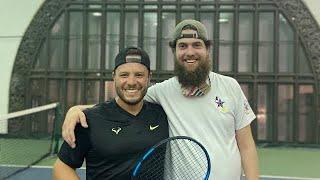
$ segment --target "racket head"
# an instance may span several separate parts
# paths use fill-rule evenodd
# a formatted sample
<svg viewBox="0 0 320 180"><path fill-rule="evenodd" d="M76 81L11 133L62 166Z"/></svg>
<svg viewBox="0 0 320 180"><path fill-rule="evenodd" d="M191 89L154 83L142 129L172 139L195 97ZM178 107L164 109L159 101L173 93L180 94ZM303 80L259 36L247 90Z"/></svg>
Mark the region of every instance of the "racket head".
<svg viewBox="0 0 320 180"><path fill-rule="evenodd" d="M207 151L201 143L192 138L185 136L175 136L163 140L147 150L136 164L132 173L132 179L135 180L141 179L146 180L168 179L172 180L177 179L184 179L188 180L201 179L208 180L211 170L211 164L209 155Z"/></svg>

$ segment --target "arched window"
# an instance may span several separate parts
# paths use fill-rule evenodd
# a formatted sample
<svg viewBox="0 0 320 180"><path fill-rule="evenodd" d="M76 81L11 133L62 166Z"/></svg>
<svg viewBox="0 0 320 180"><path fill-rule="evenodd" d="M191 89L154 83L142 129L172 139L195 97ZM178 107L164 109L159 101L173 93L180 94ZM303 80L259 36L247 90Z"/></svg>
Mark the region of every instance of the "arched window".
<svg viewBox="0 0 320 180"><path fill-rule="evenodd" d="M173 57L168 45L173 30L176 23L183 19L192 18L199 20L205 24L213 44L211 55L213 62L213 71L233 77L238 80L250 103L257 115L257 121L252 125L255 138L260 142L313 143L319 142L319 129L317 108L319 108L317 83L318 77L314 62L319 61L320 57L316 57L312 60L312 52L305 51L310 43L304 31L301 27L301 9L308 13L303 3L297 0L292 1L252 0L199 0L195 1L183 0L143 0L76 0L65 3L58 17L47 33L28 76L29 85L26 92L26 104L35 105L58 101L62 103L65 109L76 104L92 104L108 100L115 95L112 80L112 70L114 66L114 58L120 49L131 45L143 47L150 55L154 82L159 82L173 76ZM295 12L293 6L301 8Z"/></svg>

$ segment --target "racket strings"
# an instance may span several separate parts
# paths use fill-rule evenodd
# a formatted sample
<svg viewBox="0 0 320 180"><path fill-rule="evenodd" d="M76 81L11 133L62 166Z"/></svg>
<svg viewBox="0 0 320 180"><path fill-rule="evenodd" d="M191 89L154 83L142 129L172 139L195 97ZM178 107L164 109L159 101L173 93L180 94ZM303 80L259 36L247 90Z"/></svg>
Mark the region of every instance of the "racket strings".
<svg viewBox="0 0 320 180"><path fill-rule="evenodd" d="M194 142L187 139L176 139L160 146L156 148L154 152L142 163L140 171L141 171L137 177L137 179L150 180L160 180L164 179L169 180L199 180L203 179L206 175L208 167L208 161L206 156L204 152L199 145Z"/></svg>
<svg viewBox="0 0 320 180"><path fill-rule="evenodd" d="M160 147L154 150L152 157L151 155L142 165L140 170L140 174L137 177L137 179L150 180L161 180L163 179L164 169L164 165L166 157L166 147Z"/></svg>
<svg viewBox="0 0 320 180"><path fill-rule="evenodd" d="M183 139L177 141L173 141L170 145L170 149L172 156L171 158L172 162L168 168L170 169L171 174L169 174L169 178L168 179L203 179L205 177L207 166L207 160L205 155L202 149L195 143L191 141Z"/></svg>

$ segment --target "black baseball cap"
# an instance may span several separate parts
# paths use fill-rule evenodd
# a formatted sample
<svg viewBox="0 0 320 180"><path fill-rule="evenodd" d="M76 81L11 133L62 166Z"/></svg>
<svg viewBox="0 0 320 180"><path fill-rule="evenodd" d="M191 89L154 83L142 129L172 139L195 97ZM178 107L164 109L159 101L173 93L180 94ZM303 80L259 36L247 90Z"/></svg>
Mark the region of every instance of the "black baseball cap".
<svg viewBox="0 0 320 180"><path fill-rule="evenodd" d="M147 67L147 68L150 72L150 60L148 54L142 49L138 47L127 47L119 52L115 59L115 64L114 71L119 66L126 63L138 63L142 64Z"/></svg>

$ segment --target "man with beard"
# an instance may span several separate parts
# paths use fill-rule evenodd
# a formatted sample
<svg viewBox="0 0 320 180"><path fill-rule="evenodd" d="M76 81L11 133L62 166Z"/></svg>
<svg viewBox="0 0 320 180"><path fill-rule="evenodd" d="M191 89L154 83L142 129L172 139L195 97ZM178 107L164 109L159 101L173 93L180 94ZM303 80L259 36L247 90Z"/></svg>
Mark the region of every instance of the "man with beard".
<svg viewBox="0 0 320 180"><path fill-rule="evenodd" d="M132 171L144 151L148 148L169 136L168 131L168 125L166 115L160 105L142 101L146 93L151 75L149 57L146 52L138 48L132 47L123 50L119 53L115 59L115 67L113 73L113 78L117 96L114 100L98 104L91 108L84 110L84 113L88 120L89 128L86 129L80 126L76 127L75 132L77 140L77 147L73 149L64 142L61 148L53 170L53 178L57 180L67 180L79 179L74 168L80 168L85 158L86 162L86 179L110 179L117 180L130 179Z"/></svg>
<svg viewBox="0 0 320 180"><path fill-rule="evenodd" d="M254 141L251 132L250 123L255 119L255 115L252 110L238 83L235 79L212 72L211 71L211 60L209 59L210 45L205 26L199 22L194 20L185 20L176 25L170 46L174 55L175 65L175 76L167 80L150 87L145 98L147 101L157 103L161 105L165 111L168 117L170 136L176 136L181 135L188 136L200 141L208 151L212 162L212 171L209 179L220 180L240 180L242 167L248 180L258 180L259 173L258 168L258 159ZM85 107L77 106L69 111L63 126L63 136L71 146L75 146L73 133L73 129L76 123L80 122L85 128L86 124L85 118L81 110Z"/></svg>

